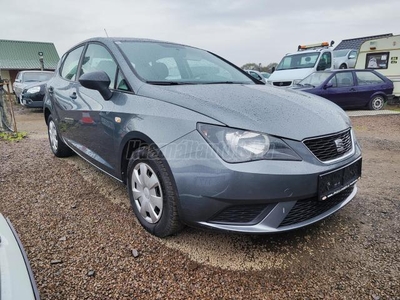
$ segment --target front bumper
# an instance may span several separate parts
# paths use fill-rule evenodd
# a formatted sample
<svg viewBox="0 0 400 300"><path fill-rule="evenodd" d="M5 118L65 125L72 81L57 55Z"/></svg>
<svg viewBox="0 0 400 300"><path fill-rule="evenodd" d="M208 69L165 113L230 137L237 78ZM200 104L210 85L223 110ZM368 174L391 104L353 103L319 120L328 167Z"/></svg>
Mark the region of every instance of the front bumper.
<svg viewBox="0 0 400 300"><path fill-rule="evenodd" d="M35 97L31 98L24 95L23 94L21 101L21 105L31 108L43 108L43 97L41 97L38 101L37 97Z"/></svg>
<svg viewBox="0 0 400 300"><path fill-rule="evenodd" d="M243 163L231 164L225 162L214 152L196 130L172 144L167 145L161 149L170 167L175 180L179 195L179 213L183 222L192 226L199 226L231 231L251 233L262 233L286 231L302 227L318 221L328 216L341 208L353 199L358 188L354 185L325 201L317 201L318 181L319 175L340 168L353 162L361 157L360 147L354 142L355 149L354 154L344 159L327 164L320 162L301 142L285 141L302 157L303 161L276 161L266 160Z"/></svg>

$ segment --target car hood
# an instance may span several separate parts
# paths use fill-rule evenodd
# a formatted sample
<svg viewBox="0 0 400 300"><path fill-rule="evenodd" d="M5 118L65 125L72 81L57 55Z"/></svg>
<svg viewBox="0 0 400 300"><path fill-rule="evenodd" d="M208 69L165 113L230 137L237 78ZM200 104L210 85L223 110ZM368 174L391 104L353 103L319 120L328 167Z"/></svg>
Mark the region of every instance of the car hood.
<svg viewBox="0 0 400 300"><path fill-rule="evenodd" d="M139 89L138 94L143 96L157 99L187 108L214 119L231 127L267 133L273 135L298 140L302 140L308 137L323 135L343 130L351 126L349 119L343 110L331 102L319 97L310 94L293 91L289 89L281 89L263 85L220 84L202 85L158 86L145 84Z"/></svg>
<svg viewBox="0 0 400 300"><path fill-rule="evenodd" d="M48 81L43 81L39 82L29 82L28 84L24 85L25 90L26 89L37 86L45 86L47 82Z"/></svg>
<svg viewBox="0 0 400 300"><path fill-rule="evenodd" d="M299 80L303 79L312 73L315 70L312 68L304 68L300 69L279 70L273 71L275 72L271 74L271 76L266 80L270 82L279 81L288 81Z"/></svg>

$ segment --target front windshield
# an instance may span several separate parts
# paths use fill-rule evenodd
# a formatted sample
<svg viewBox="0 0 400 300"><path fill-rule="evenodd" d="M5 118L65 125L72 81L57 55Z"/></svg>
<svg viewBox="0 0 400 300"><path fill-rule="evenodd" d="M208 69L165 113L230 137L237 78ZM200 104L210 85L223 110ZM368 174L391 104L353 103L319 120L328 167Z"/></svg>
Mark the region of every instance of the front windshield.
<svg viewBox="0 0 400 300"><path fill-rule="evenodd" d="M281 61L277 67L276 70L300 69L303 68L313 68L315 65L317 61L320 54L319 52L315 52L311 53L302 53L291 55L285 56Z"/></svg>
<svg viewBox="0 0 400 300"><path fill-rule="evenodd" d="M311 86L315 87L319 86L323 83L330 77L332 73L330 72L314 72L304 79L298 83L298 85L303 86Z"/></svg>
<svg viewBox="0 0 400 300"><path fill-rule="evenodd" d="M333 56L336 57L343 57L347 55L348 51L349 50L337 50L333 51Z"/></svg>
<svg viewBox="0 0 400 300"><path fill-rule="evenodd" d="M122 41L116 43L126 56L129 62L134 68L138 75L148 83L159 84L202 84L225 83L236 83L255 84L248 77L229 64L212 54L206 51L186 46L159 42L135 41Z"/></svg>
<svg viewBox="0 0 400 300"><path fill-rule="evenodd" d="M53 78L53 73L45 72L27 72L23 74L23 82L35 82L48 81L52 76Z"/></svg>

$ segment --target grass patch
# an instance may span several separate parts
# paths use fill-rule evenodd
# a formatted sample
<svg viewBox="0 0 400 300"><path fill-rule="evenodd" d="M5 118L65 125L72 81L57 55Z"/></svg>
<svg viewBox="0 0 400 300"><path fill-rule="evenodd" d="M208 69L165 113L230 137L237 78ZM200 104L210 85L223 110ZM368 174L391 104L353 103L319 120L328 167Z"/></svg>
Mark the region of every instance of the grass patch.
<svg viewBox="0 0 400 300"><path fill-rule="evenodd" d="M385 109L386 109L394 111L400 111L400 106L398 105L386 105Z"/></svg>
<svg viewBox="0 0 400 300"><path fill-rule="evenodd" d="M25 132L0 132L0 140L11 141L19 141L23 139L27 136L27 133Z"/></svg>

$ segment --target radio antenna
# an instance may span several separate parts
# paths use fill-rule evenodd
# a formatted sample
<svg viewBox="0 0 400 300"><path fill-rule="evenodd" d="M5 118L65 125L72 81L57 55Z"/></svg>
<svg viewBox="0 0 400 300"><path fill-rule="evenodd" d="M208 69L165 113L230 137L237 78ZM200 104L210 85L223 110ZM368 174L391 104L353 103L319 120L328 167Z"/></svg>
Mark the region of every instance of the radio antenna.
<svg viewBox="0 0 400 300"><path fill-rule="evenodd" d="M104 27L104 31L107 37L109 37L107 32L105 28Z"/></svg>

